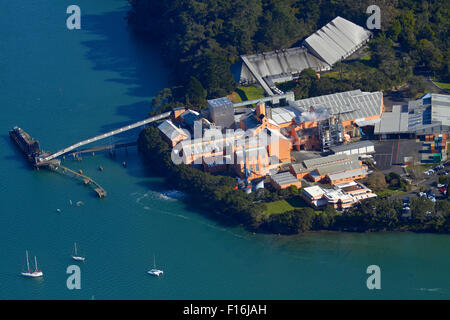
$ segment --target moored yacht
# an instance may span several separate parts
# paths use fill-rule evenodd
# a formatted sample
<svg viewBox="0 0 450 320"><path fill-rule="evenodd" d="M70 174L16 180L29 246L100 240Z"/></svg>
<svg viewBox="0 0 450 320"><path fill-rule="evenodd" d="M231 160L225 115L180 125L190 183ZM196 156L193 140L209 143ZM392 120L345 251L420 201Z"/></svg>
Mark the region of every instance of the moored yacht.
<svg viewBox="0 0 450 320"><path fill-rule="evenodd" d="M77 246L75 242L74 245L74 255L72 255L72 259L76 260L77 261L85 261L85 257L79 256L78 257L77 250Z"/></svg>
<svg viewBox="0 0 450 320"><path fill-rule="evenodd" d="M27 271L20 273L23 275L21 276L30 277L41 277L43 276L43 272L38 269L37 260L36 255L35 258L35 270L31 270L30 268L29 261L28 252L26 249L26 257L27 267Z"/></svg>
<svg viewBox="0 0 450 320"><path fill-rule="evenodd" d="M152 269L148 271L148 274L159 277L159 276L163 274L163 271L158 269L156 269L155 256L154 257L154 265Z"/></svg>

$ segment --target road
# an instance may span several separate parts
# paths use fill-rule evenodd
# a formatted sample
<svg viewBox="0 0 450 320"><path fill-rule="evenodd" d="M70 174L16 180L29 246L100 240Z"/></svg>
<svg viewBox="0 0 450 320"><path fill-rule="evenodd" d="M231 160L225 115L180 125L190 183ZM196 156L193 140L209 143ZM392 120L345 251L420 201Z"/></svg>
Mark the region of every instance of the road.
<svg viewBox="0 0 450 320"><path fill-rule="evenodd" d="M442 192L437 189L436 184L440 182L438 182L439 177L438 172L442 172L446 170L449 170L449 163L447 163L447 166L437 172L436 172L417 182L418 187L417 187L410 191L403 193L399 195L393 196L390 198L399 199L403 199L407 197L416 196L418 196L417 195L419 191L419 187L423 187L424 188L424 192L428 192L427 193L431 190L434 195L435 195L437 200L445 199L446 198Z"/></svg>

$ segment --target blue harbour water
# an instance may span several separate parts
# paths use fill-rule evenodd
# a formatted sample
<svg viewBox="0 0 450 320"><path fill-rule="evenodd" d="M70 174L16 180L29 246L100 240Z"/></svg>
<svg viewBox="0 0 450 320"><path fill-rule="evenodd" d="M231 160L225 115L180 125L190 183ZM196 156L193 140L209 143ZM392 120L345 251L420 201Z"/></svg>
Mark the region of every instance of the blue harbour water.
<svg viewBox="0 0 450 320"><path fill-rule="evenodd" d="M93 190L74 180L45 170L32 171L8 136L8 130L16 124L38 139L45 150L54 151L94 135L144 118L149 111L151 98L169 83L169 70L163 65L159 48L143 43L131 34L124 19L129 4L123 0L77 0L82 12L81 30L67 30L66 25L66 8L73 2L44 0L38 1L15 0L2 3L0 14L0 299L150 299L392 299L397 298L450 299L450 235L400 233L358 234L350 233L319 233L290 237L249 233L241 228L225 226L200 214L178 199L179 195L164 186L160 178L150 177L135 149L118 150L115 159L106 154L84 157L81 162L67 160L63 163L70 168L81 169L104 187L109 195L104 199L97 199ZM66 286L66 268L73 263L70 257L74 242L78 242L79 252L86 256L86 262L81 264L81 290L68 290ZM28 279L20 276L27 248L37 258L44 275L43 279ZM374 264L381 267L381 290L368 290L366 286L366 267ZM157 266L165 271L162 277L154 278L145 273L153 264L155 253ZM76 201L82 201L85 205L75 206ZM103 173L97 169L101 164Z"/></svg>

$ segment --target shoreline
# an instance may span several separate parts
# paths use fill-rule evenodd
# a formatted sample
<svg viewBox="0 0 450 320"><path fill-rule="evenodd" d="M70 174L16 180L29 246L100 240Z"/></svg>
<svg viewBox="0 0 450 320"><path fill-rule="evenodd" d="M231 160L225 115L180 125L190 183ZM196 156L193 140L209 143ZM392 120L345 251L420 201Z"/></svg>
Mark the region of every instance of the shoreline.
<svg viewBox="0 0 450 320"><path fill-rule="evenodd" d="M229 177L217 175L213 175L185 165L175 165L171 162L168 144L164 141L155 127L148 127L139 133L138 150L143 158L144 165L152 172L164 178L164 182L170 189L174 189L186 195L181 201L190 206L200 214L226 226L241 226L247 231L253 233L289 235L304 234L312 232L380 233L404 232L423 233L448 234L450 230L442 229L446 222L427 220L420 222L397 219L398 226L389 229L368 224L365 216L351 215L347 212L343 214L331 208L326 208L322 211L309 208L296 208L292 211L269 215L264 214L265 207L264 202L255 204L246 194L239 190L234 190L235 180ZM223 192L227 194L224 198L213 199L205 198L200 195L207 193ZM399 200L377 199L384 208L401 203ZM220 181L224 180L229 185L223 187L218 183L207 186L200 184L209 179ZM291 197L299 197L299 194L290 194L285 199ZM212 189L197 190L196 186ZM328 223L321 224L323 219L329 219ZM216 210L207 210L215 206ZM244 202L244 209L239 205ZM161 172L167 172L167 175L162 175ZM184 184L186 189L180 188ZM359 212L356 206L354 211Z"/></svg>

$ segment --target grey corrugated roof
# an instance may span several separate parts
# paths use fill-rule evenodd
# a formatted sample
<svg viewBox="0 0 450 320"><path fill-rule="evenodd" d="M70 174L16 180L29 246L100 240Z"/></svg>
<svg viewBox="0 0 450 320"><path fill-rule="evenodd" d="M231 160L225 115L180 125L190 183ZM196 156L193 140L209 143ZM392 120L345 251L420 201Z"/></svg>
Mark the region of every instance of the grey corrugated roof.
<svg viewBox="0 0 450 320"><path fill-rule="evenodd" d="M436 94L432 94L431 96L432 110L432 121L439 121L443 124L441 125L445 125L449 126L450 124L450 95Z"/></svg>
<svg viewBox="0 0 450 320"><path fill-rule="evenodd" d="M212 100L207 100L208 107L211 108L217 108L231 106L229 105L233 106L233 104L231 100L227 97L220 97L222 98L210 99Z"/></svg>
<svg viewBox="0 0 450 320"><path fill-rule="evenodd" d="M300 109L307 112L311 106L316 107L325 107L333 115L340 115L342 121L361 119L382 114L381 113L381 105L383 97L382 92L363 92L360 90L351 90L353 91L348 91L304 99L295 101L295 105Z"/></svg>
<svg viewBox="0 0 450 320"><path fill-rule="evenodd" d="M324 165L331 163L337 162L338 161L342 161L348 158L349 156L350 155L341 154L337 155L332 155L324 157L320 157L312 159L304 160L303 162L306 168L313 168L317 166Z"/></svg>
<svg viewBox="0 0 450 320"><path fill-rule="evenodd" d="M358 160L349 160L335 164L332 164L319 167L315 170L322 176L342 172L352 170L360 169L361 165Z"/></svg>
<svg viewBox="0 0 450 320"><path fill-rule="evenodd" d="M283 173L278 173L269 177L279 185L282 185L292 183L298 183L299 181L298 179L289 172L281 172Z"/></svg>
<svg viewBox="0 0 450 320"><path fill-rule="evenodd" d="M295 47L293 48L285 49L274 51L242 56L244 62L251 65L260 77L274 76L282 74L299 74L303 69L311 68L317 71L330 69L328 65L313 55L308 52L306 48L302 47Z"/></svg>
<svg viewBox="0 0 450 320"><path fill-rule="evenodd" d="M171 140L175 139L176 137L180 135L187 136L182 130L178 128L169 120L166 120L159 124L157 128L168 138Z"/></svg>
<svg viewBox="0 0 450 320"><path fill-rule="evenodd" d="M371 36L371 32L339 16L304 40L305 44L325 62L329 65L332 65L341 60L349 56Z"/></svg>
<svg viewBox="0 0 450 320"><path fill-rule="evenodd" d="M334 153L350 150L357 149L365 147L372 147L375 145L370 141L366 140L362 140L362 141L342 145L338 146L334 146L330 148Z"/></svg>
<svg viewBox="0 0 450 320"><path fill-rule="evenodd" d="M382 114L380 122L375 124L374 133L377 134L402 133L409 132L416 132L425 128L431 124L432 120L432 107L427 99L419 99L414 101L409 101L407 105L394 105L391 112L387 112ZM445 110L440 110L438 106L435 112L445 120ZM448 108L450 109L450 104ZM448 118L450 119L450 114Z"/></svg>
<svg viewBox="0 0 450 320"><path fill-rule="evenodd" d="M279 125L284 123L291 122L293 118L295 118L301 115L301 111L294 108L288 107L280 107L278 108L272 108L272 120L273 120Z"/></svg>
<svg viewBox="0 0 450 320"><path fill-rule="evenodd" d="M356 176L364 175L367 174L367 170L363 168L358 170L353 171L349 171L332 174L328 175L329 179L333 181L351 177Z"/></svg>

